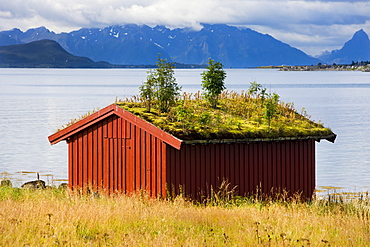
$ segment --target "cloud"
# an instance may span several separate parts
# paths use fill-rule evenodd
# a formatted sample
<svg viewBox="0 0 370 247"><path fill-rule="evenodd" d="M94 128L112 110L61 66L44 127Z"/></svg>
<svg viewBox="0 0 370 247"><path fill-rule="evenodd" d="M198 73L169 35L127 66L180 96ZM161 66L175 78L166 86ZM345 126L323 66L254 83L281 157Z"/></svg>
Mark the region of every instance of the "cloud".
<svg viewBox="0 0 370 247"><path fill-rule="evenodd" d="M137 0L14 0L0 0L0 30L5 30L17 27L23 30L40 26L44 26L56 32L66 32L78 29L82 27L101 27L131 23L153 25L165 25L171 28L180 27L191 27L197 29L201 27L200 23L223 23L232 25L249 27L257 31L271 34L272 36L296 47L318 53L320 49L337 47L341 45L351 37L355 31L362 28L370 31L370 1L354 1L334 0L330 1L300 0L283 0L279 1L271 0L232 0L228 1L220 0Z"/></svg>

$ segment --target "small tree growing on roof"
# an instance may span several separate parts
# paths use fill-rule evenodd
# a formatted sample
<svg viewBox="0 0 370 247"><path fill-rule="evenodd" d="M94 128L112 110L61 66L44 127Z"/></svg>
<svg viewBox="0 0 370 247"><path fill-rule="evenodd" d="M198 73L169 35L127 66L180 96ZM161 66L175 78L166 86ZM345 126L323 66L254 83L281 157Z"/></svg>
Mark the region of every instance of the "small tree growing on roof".
<svg viewBox="0 0 370 247"><path fill-rule="evenodd" d="M152 71L149 71L148 74L146 82L143 83L139 88L140 95L143 102L149 112L151 111L151 108L153 104L153 102L155 98L155 82Z"/></svg>
<svg viewBox="0 0 370 247"><path fill-rule="evenodd" d="M202 86L203 94L213 108L216 108L219 96L225 88L224 81L226 77L226 73L223 69L223 65L219 62L215 62L213 59L209 59L207 70L201 73L202 77Z"/></svg>
<svg viewBox="0 0 370 247"><path fill-rule="evenodd" d="M267 89L263 87L261 86L263 85L256 83L258 82L251 82L248 91L249 94L261 99L261 103L263 107L263 117L267 120L269 131L271 127L271 121L275 116L278 108L279 100L280 96L278 94L274 93L266 93Z"/></svg>
<svg viewBox="0 0 370 247"><path fill-rule="evenodd" d="M250 82L250 86L248 90L248 94L253 95L253 96L261 98L262 102L263 105L267 94L266 93L266 88L263 88L262 85L254 81L255 82Z"/></svg>
<svg viewBox="0 0 370 247"><path fill-rule="evenodd" d="M150 111L152 105L157 107L161 112L168 112L171 106L173 106L176 100L180 93L181 87L176 83L176 79L174 76L174 66L166 59L162 59L159 54L157 63L157 67L154 71L152 70L148 71L147 81L139 88L140 94L145 103L147 107L148 111Z"/></svg>
<svg viewBox="0 0 370 247"><path fill-rule="evenodd" d="M271 125L271 120L275 117L278 106L280 96L278 94L274 93L269 93L268 95L267 93L267 98L265 99L264 106L264 118L267 120L268 124L268 128L270 131Z"/></svg>

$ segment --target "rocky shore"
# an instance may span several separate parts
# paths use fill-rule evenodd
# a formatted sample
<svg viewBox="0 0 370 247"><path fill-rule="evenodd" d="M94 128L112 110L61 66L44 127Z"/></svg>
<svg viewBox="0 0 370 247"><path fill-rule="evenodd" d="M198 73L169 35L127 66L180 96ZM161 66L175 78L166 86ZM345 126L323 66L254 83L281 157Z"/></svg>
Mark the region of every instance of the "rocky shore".
<svg viewBox="0 0 370 247"><path fill-rule="evenodd" d="M20 187L23 189L32 189L30 190L39 189L45 189L50 188L52 187L47 185L46 186L45 181L41 180L38 178L37 180L31 181L25 183ZM0 187L8 187L12 188L13 186L11 180L7 179L2 179L0 182ZM67 183L63 183L58 186L59 189L65 189L69 186L68 185Z"/></svg>

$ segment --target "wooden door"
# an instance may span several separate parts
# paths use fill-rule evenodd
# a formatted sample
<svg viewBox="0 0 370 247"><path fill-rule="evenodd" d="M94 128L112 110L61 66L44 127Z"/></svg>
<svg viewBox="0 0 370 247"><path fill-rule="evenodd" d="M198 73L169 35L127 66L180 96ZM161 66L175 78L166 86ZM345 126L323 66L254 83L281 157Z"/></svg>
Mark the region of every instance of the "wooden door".
<svg viewBox="0 0 370 247"><path fill-rule="evenodd" d="M104 155L103 182L104 190L109 193L118 192L131 192L131 188L130 184L134 181L131 181L133 176L130 174L134 165L133 162L133 150L131 146L131 140L126 138L104 138Z"/></svg>

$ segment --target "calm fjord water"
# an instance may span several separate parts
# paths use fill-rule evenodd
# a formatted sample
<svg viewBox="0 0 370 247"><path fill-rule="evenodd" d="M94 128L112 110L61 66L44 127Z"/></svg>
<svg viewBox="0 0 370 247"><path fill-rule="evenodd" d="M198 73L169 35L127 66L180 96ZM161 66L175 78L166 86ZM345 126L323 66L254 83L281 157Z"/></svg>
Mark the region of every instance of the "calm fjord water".
<svg viewBox="0 0 370 247"><path fill-rule="evenodd" d="M0 177L10 177L14 185L19 186L25 181L35 179L37 175L27 172L40 172L41 178L51 183L58 184L60 180L67 179L67 146L65 142L50 146L47 137L70 120L96 108L102 108L114 102L116 98L123 98L138 94L138 87L146 78L146 69L110 69L106 70L74 69L0 69ZM227 72L226 89L239 91L247 89L251 81L256 81L272 92L279 93L283 102L294 102L297 110L304 108L313 120L322 122L339 136L334 144L324 141L316 144L316 186L336 186L348 191L359 191L370 190L370 157L370 73L329 71L315 72L282 72L274 70L250 69L228 69ZM201 89L201 70L195 69L175 70L175 76L185 92L195 92Z"/></svg>

